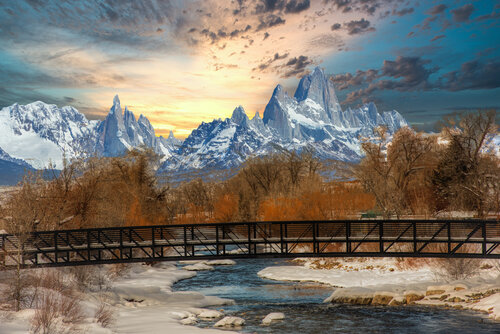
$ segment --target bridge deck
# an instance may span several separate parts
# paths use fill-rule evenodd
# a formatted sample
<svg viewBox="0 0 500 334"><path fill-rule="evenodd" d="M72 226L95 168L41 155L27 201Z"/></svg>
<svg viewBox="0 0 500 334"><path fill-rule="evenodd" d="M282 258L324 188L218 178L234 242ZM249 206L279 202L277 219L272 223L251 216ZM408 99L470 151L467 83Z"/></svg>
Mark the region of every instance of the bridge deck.
<svg viewBox="0 0 500 334"><path fill-rule="evenodd" d="M56 266L187 259L191 258L202 259L256 257L333 257L347 256L400 257L453 257L500 258L500 223L496 221L466 220L369 220L365 221L317 221L265 222L189 225L170 225L49 231L36 232L25 235L0 235L0 264L6 267L16 266L19 262L23 267Z"/></svg>

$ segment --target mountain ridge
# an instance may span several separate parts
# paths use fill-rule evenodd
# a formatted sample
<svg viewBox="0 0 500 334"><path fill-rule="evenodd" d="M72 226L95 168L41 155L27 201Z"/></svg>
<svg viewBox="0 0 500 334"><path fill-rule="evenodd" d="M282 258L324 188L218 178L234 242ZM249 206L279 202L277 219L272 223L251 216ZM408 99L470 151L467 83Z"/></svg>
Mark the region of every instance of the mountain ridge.
<svg viewBox="0 0 500 334"><path fill-rule="evenodd" d="M61 168L63 158L83 158L93 155L109 157L122 155L128 150L142 146L150 147L162 157L161 172L187 171L213 168L222 170L237 167L250 157L266 154L280 150L294 150L313 149L319 158L355 162L361 158L360 137L371 137L375 126L384 125L391 134L409 123L395 110L379 113L374 103L368 103L359 108L342 110L337 98L333 83L319 66L308 75L301 78L293 97L288 95L279 83L275 88L261 116L258 112L250 119L241 105L234 109L231 117L202 123L183 141L176 138L171 131L167 138L161 136L157 137L154 128L146 116L140 115L138 119L126 106L123 110L118 95L114 96L113 103L104 121L90 121L74 107L66 106L61 108L38 101L23 106L16 103L0 110L0 150L14 162L39 169L50 163L57 168Z"/></svg>

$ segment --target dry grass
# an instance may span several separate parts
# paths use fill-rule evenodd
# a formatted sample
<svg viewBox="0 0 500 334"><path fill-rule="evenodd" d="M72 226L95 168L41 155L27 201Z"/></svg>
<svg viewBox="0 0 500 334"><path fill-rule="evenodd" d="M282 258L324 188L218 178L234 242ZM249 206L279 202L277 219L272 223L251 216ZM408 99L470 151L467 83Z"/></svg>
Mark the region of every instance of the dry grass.
<svg viewBox="0 0 500 334"><path fill-rule="evenodd" d="M95 313L94 317L97 323L99 323L102 327L106 328L113 324L115 320L113 311L109 304L108 304L103 301L101 301Z"/></svg>
<svg viewBox="0 0 500 334"><path fill-rule="evenodd" d="M83 320L84 316L78 299L73 296L65 296L54 291L46 290L41 295L37 302L35 314L31 322L31 331L36 334L59 334L79 332L81 330L79 326Z"/></svg>

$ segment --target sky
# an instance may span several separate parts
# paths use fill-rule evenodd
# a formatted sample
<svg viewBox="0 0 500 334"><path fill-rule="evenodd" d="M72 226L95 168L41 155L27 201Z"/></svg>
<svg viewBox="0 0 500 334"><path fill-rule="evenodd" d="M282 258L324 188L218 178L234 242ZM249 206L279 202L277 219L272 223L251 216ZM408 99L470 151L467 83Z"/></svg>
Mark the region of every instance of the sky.
<svg viewBox="0 0 500 334"><path fill-rule="evenodd" d="M379 111L397 109L416 129L431 130L444 115L459 111L500 108L500 1L364 0L202 0L197 1L153 0L0 0L0 108L16 103L24 104L39 100L60 106L72 105L92 119L102 119L108 112L115 94L119 94L122 106L127 105L136 115L143 114L149 118L159 135L166 135L171 129L177 137L185 137L203 121L229 117L236 106L242 105L250 117L263 110L278 82L292 95L301 76L320 65L331 77L343 108L356 107L369 101L376 102Z"/></svg>

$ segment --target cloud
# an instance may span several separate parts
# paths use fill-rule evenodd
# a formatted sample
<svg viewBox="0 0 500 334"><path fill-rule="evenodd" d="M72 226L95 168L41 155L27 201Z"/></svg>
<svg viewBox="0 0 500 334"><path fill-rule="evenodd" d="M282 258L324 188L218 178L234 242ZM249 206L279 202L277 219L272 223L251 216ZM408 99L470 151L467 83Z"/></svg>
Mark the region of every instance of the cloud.
<svg viewBox="0 0 500 334"><path fill-rule="evenodd" d="M330 79L335 85L338 90L344 90L350 88L354 86L359 86L365 83L371 83L375 79L376 79L378 74L378 70L370 69L371 70L364 71L358 70L355 75L348 73L335 75L330 77Z"/></svg>
<svg viewBox="0 0 500 334"><path fill-rule="evenodd" d="M453 19L457 22L465 22L469 20L470 16L475 9L473 5L471 4L465 4L465 5L456 9L452 10L451 11L453 15Z"/></svg>
<svg viewBox="0 0 500 334"><path fill-rule="evenodd" d="M448 8L447 5L443 4L440 4L433 7L429 10L426 13L429 15L436 15L441 14Z"/></svg>
<svg viewBox="0 0 500 334"><path fill-rule="evenodd" d="M251 70L254 71L259 71L261 72L267 69L273 63L277 61L282 60L288 57L288 55L290 54L286 53L280 55L279 53L275 53L273 57L261 63L256 67Z"/></svg>
<svg viewBox="0 0 500 334"><path fill-rule="evenodd" d="M440 39L446 37L446 35L438 35L434 37L430 40L432 42Z"/></svg>
<svg viewBox="0 0 500 334"><path fill-rule="evenodd" d="M367 14L372 15L381 7L385 4L392 2L392 0L324 0L325 3L331 3L334 8L343 13L358 12Z"/></svg>
<svg viewBox="0 0 500 334"><path fill-rule="evenodd" d="M284 24L285 24L286 20L279 16L272 14L262 17L259 18L260 23L257 27L256 31L261 31L261 30Z"/></svg>
<svg viewBox="0 0 500 334"><path fill-rule="evenodd" d="M492 89L500 87L500 61L490 60L486 62L481 62L477 60L469 61L462 64L460 69L446 73L442 77L442 82L441 87L451 91L458 91L470 89L474 90L479 89Z"/></svg>
<svg viewBox="0 0 500 334"><path fill-rule="evenodd" d="M375 31L375 28L371 27L370 26L370 21L367 20L363 18L360 20L353 20L349 22L344 23L344 27L348 30L348 34L351 35L359 34L372 31Z"/></svg>
<svg viewBox="0 0 500 334"><path fill-rule="evenodd" d="M285 64L280 67L284 70L284 73L280 76L283 78L287 78L295 76L298 77L303 75L307 73L306 68L309 65L313 64L313 61L306 56L300 55L302 56L292 58Z"/></svg>
<svg viewBox="0 0 500 334"><path fill-rule="evenodd" d="M399 11L398 12L395 8L392 12L393 15L402 16L413 13L414 12L414 8L405 8Z"/></svg>
<svg viewBox="0 0 500 334"><path fill-rule="evenodd" d="M342 25L339 23L335 23L331 26L331 30L333 31L341 29Z"/></svg>
<svg viewBox="0 0 500 334"><path fill-rule="evenodd" d="M260 0L255 7L255 13L259 14L263 13L278 12L293 13L297 13L301 12L310 8L310 0Z"/></svg>
<svg viewBox="0 0 500 334"><path fill-rule="evenodd" d="M433 86L429 81L430 75L438 70L438 67L428 68L429 60L425 60L420 57L411 57L399 56L394 60L385 60L381 69L373 69L366 71L357 71L355 75L347 73L340 76L335 76L331 79L337 86L341 90L368 84L367 87L352 91L348 94L344 103L352 103L359 99L364 99L372 95L375 91L382 90L411 91L428 90Z"/></svg>

